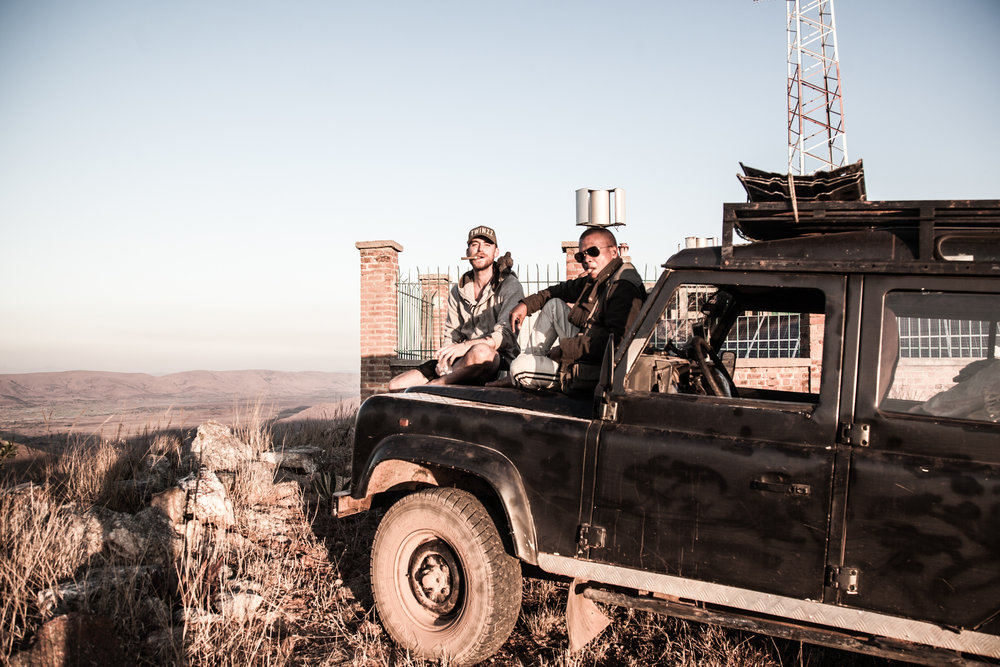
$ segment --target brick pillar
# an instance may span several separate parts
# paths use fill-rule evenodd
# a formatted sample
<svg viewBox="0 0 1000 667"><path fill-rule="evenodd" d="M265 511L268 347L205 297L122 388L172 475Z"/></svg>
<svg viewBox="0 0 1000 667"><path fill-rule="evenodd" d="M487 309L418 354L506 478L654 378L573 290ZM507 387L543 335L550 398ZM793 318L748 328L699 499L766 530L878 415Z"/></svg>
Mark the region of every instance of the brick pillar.
<svg viewBox="0 0 1000 667"><path fill-rule="evenodd" d="M822 369L823 343L825 320L825 314L809 314L808 324L809 368L809 385L808 390L812 392L819 392L820 384Z"/></svg>
<svg viewBox="0 0 1000 667"><path fill-rule="evenodd" d="M566 280L572 280L579 276L584 270L582 265L572 256L579 251L579 241L566 241L561 244L563 252L565 256Z"/></svg>
<svg viewBox="0 0 1000 667"><path fill-rule="evenodd" d="M421 286L421 294L426 305L421 328L421 347L426 350L435 351L442 346L443 330L447 315L447 304L450 285L450 280L448 274L421 274L418 276Z"/></svg>
<svg viewBox="0 0 1000 667"><path fill-rule="evenodd" d="M360 252L360 395L362 400L373 394L384 392L391 377L390 362L394 357L397 343L398 309L397 285L398 273L398 254L404 247L392 240L375 241L357 242L356 247Z"/></svg>

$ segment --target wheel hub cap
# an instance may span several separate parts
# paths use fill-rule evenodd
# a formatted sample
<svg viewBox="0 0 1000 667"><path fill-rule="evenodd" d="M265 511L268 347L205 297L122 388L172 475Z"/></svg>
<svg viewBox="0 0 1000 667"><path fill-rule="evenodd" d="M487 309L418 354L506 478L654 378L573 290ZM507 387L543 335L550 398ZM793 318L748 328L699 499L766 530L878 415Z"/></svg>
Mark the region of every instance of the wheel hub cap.
<svg viewBox="0 0 1000 667"><path fill-rule="evenodd" d="M410 587L417 601L426 608L438 614L447 614L454 610L457 605L461 586L461 574L453 552L442 540L433 540L417 548L410 559L409 572Z"/></svg>

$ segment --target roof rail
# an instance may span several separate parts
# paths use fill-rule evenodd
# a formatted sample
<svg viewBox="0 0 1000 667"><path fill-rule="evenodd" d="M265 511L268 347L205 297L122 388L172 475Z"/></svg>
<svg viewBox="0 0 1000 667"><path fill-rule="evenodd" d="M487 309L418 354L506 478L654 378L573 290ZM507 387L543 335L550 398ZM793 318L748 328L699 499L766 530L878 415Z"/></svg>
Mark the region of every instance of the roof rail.
<svg viewBox="0 0 1000 667"><path fill-rule="evenodd" d="M924 200L902 201L798 201L795 211L791 202L730 203L724 204L721 254L724 266L733 259L733 230L743 238L752 242L797 238L846 232L886 230L919 230L919 261L931 261L942 258L938 247L946 232L1000 234L1000 200Z"/></svg>

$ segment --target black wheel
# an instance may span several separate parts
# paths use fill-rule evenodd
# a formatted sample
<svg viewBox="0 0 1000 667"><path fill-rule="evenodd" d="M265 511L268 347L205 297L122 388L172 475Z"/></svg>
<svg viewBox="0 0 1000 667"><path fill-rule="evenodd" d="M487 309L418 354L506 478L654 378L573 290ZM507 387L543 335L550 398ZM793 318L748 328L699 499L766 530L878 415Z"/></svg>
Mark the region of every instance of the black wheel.
<svg viewBox="0 0 1000 667"><path fill-rule="evenodd" d="M371 555L371 580L374 600L383 626L395 641L419 657L437 659L445 658L455 665L476 663L494 654L510 635L519 614L521 598L521 574L518 560L507 554L493 521L481 503L470 493L455 488L433 488L413 493L396 502L386 513L377 529Z"/></svg>

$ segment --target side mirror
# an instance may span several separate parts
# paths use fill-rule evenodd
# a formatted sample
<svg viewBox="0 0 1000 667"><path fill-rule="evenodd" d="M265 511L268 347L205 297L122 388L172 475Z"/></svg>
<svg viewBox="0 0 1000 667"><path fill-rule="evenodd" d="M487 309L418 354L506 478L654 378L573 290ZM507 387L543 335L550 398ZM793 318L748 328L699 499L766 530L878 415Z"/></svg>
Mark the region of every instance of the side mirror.
<svg viewBox="0 0 1000 667"><path fill-rule="evenodd" d="M723 351L720 356L721 361L723 366L728 373L730 377L733 377L735 373L736 359L736 353L730 350L728 351Z"/></svg>

